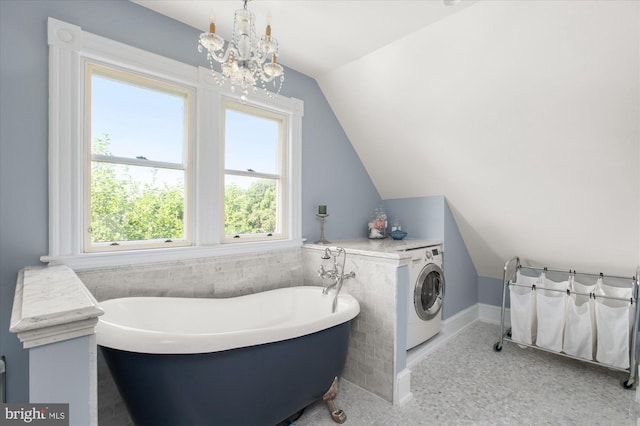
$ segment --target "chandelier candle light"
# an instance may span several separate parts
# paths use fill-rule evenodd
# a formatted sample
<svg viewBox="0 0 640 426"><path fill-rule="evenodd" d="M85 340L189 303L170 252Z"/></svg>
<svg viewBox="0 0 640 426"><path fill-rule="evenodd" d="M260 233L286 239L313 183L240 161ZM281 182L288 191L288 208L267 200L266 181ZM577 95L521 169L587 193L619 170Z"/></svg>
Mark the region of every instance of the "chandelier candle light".
<svg viewBox="0 0 640 426"><path fill-rule="evenodd" d="M271 36L271 26L269 17L264 36L258 39L255 27L255 14L246 8L249 0L244 0L244 8L235 12L233 33L231 41L227 42L215 32L216 28L212 18L208 32L202 33L199 38L198 50L201 54L206 50L213 75L219 86L230 80L231 88L234 92L237 85L241 90L241 101L246 103L250 88L253 92L257 92L257 85L261 86L269 97L274 97L278 95L284 81L284 68L277 63L278 47L278 41ZM221 65L221 75L216 72L214 65L214 60ZM273 83L273 91L267 90L267 83Z"/></svg>

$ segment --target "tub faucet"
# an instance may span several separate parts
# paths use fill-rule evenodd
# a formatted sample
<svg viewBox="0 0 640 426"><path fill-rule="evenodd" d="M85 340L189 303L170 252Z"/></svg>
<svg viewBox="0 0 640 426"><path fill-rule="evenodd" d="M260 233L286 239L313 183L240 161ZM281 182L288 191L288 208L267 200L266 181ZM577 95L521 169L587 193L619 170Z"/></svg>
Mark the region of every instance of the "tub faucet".
<svg viewBox="0 0 640 426"><path fill-rule="evenodd" d="M333 257L333 265L332 269L328 270L322 264L318 273L322 279L329 278L332 282L324 286L322 293L324 294L328 294L329 290L337 286L337 290L334 296L332 307L332 313L335 312L337 305L337 299L342 286L344 278L355 278L355 272L352 271L345 275L344 273L344 269L346 261L346 251L340 247L327 247L320 259L326 260ZM339 271L338 259L341 253L343 256L343 260Z"/></svg>
<svg viewBox="0 0 640 426"><path fill-rule="evenodd" d="M344 253L346 258L346 253L343 248L337 247L327 247L320 259L327 260L333 258L333 264L331 269L326 269L325 265L321 265L318 273L320 277L324 279L329 278L332 282L324 286L322 294L328 294L329 290L337 285L341 274L339 270L338 263L338 257ZM342 267L342 271L344 271L344 261Z"/></svg>

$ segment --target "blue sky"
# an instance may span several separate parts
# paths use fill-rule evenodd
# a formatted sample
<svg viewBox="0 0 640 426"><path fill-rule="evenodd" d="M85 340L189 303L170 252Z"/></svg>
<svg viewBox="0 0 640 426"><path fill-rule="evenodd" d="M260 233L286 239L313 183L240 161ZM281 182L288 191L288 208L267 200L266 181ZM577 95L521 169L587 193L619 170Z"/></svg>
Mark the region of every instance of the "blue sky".
<svg viewBox="0 0 640 426"><path fill-rule="evenodd" d="M92 81L92 118L91 141L108 134L110 138L109 150L112 155L131 158L143 156L150 160L182 163L182 143L183 139L185 98L183 97L131 85L94 75Z"/></svg>
<svg viewBox="0 0 640 426"><path fill-rule="evenodd" d="M278 122L233 110L227 110L227 118L226 135L227 143L225 153L225 165L226 169L243 170L252 169L257 172L272 173L278 173L278 129Z"/></svg>
<svg viewBox="0 0 640 426"><path fill-rule="evenodd" d="M109 152L115 156L134 158L142 156L150 160L178 163L182 162L182 152L183 148L185 97L126 83L94 74L92 80L92 118L91 141L108 134L110 138ZM277 139L278 123L270 119L258 117L234 110L227 110L227 144L225 154L226 168L242 170L252 169L258 172L277 173Z"/></svg>

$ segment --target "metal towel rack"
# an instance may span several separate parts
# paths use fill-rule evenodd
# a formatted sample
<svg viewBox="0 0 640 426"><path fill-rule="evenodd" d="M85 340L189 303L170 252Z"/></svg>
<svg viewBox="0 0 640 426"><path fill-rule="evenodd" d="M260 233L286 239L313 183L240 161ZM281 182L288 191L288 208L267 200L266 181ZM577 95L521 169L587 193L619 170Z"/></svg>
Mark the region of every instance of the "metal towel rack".
<svg viewBox="0 0 640 426"><path fill-rule="evenodd" d="M632 295L630 299L599 294L557 289L533 285L516 284L516 272L522 268L535 271L544 272L567 273L567 271L521 265L519 257L514 257L505 262L503 277L503 289L499 340L494 345L494 350L500 353L506 340L521 346L530 347L589 363L604 366L608 368L629 373L628 378L621 381L621 386L627 389L635 388L638 377L638 361L637 357L638 343L637 339L640 310L640 304L638 300L639 293L640 267L636 270L636 275L631 280ZM511 327L505 327L505 318L507 290L511 286L532 288L532 291L541 290L571 294L579 294L593 299L598 298L630 302L635 308L632 332L630 336L630 347L629 368L621 368L616 366L582 358L561 352L555 351L531 344L514 341L511 337ZM581 276L592 276L604 278L603 274L580 273ZM607 278L629 280L628 277L606 275ZM568 270L569 275L577 275L576 271Z"/></svg>

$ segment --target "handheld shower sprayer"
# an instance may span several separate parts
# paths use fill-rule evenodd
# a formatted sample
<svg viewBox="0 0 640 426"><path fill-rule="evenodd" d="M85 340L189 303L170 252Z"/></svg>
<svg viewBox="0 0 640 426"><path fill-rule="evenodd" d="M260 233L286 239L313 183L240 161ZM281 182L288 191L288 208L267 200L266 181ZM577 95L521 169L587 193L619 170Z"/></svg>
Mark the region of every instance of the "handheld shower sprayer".
<svg viewBox="0 0 640 426"><path fill-rule="evenodd" d="M330 246L325 249L324 253L321 257L321 259L326 260L330 259L332 257L337 258L341 253L345 253L344 249L342 247Z"/></svg>
<svg viewBox="0 0 640 426"><path fill-rule="evenodd" d="M321 259L326 260L330 259L330 249L328 248L326 248L323 255L322 254Z"/></svg>

